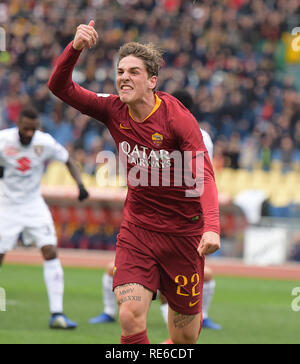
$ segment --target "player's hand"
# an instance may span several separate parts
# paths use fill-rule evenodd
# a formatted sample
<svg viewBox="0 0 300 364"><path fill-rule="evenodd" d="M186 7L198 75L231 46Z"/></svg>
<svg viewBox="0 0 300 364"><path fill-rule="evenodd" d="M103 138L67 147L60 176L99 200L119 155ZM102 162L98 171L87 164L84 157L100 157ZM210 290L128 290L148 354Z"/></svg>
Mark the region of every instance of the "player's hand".
<svg viewBox="0 0 300 364"><path fill-rule="evenodd" d="M219 249L220 249L220 237L218 233L212 232L209 231L204 233L201 240L197 250L201 258L205 255L208 255L213 253Z"/></svg>
<svg viewBox="0 0 300 364"><path fill-rule="evenodd" d="M78 185L79 190L79 194L78 199L80 201L82 201L88 198L89 197L89 193L88 192L85 188L83 184L79 184L81 185Z"/></svg>
<svg viewBox="0 0 300 364"><path fill-rule="evenodd" d="M85 47L90 48L95 45L98 39L98 34L94 28L95 22L91 20L88 25L84 24L80 24L77 28L77 29L73 42L73 48L77 50L81 50Z"/></svg>

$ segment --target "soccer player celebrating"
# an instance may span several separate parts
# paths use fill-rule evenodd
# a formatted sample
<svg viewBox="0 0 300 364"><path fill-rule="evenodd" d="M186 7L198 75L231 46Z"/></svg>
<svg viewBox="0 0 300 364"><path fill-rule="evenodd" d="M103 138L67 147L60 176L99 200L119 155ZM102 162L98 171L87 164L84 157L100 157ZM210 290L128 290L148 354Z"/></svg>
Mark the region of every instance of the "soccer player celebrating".
<svg viewBox="0 0 300 364"><path fill-rule="evenodd" d="M48 83L50 90L66 103L102 122L107 126L116 143L122 160L126 159L128 192L124 208L124 217L117 243L113 284L113 288L119 308L119 316L121 327L121 343L136 344L150 343L147 336L147 316L151 302L158 289L165 295L169 304L169 325L170 338L174 343L187 344L196 343L201 329L202 319L202 295L205 255L213 253L220 248L218 196L213 171L198 123L189 111L175 98L167 93L156 91L159 70L163 61L160 53L154 46L135 43L128 43L121 47L117 64L116 84L118 95L95 94L81 87L72 80L72 73L83 48L89 48L96 44L98 35L94 27L94 20L87 25L83 24L78 26L74 39L66 48L60 57ZM185 171L191 172L195 183L191 185L191 178L178 177L181 164ZM167 170L172 179L166 180Z"/></svg>
<svg viewBox="0 0 300 364"><path fill-rule="evenodd" d="M104 310L101 314L93 318L89 322L92 324L97 324L114 322L117 314L117 307L112 289L113 283L113 264L109 263L107 269L102 278L102 291ZM214 279L212 269L205 264L204 271L203 298L202 308L203 320L203 328L217 330L221 330L221 326L213 321L208 315L208 313L212 299L214 295L216 283ZM188 110L192 112L194 104L191 94L185 90L178 90L171 94L178 99ZM209 155L211 162L213 157L213 143L211 137L206 131L201 129L203 140ZM161 301L161 313L166 324L168 324L168 304L164 296L160 295ZM170 339L165 342L170 344Z"/></svg>
<svg viewBox="0 0 300 364"><path fill-rule="evenodd" d="M35 243L41 250L44 261L44 278L48 294L51 316L49 324L50 328L73 329L77 327L76 323L69 320L63 312L64 277L62 266L56 252L57 238L51 214L41 195L40 185L46 161L57 160L65 163L69 171L79 187L79 201L88 198L88 193L84 188L79 170L75 162L70 158L67 150L59 144L49 135L38 130L39 125L38 114L34 108L25 108L21 113L17 127L0 131L0 164L4 170L1 186L0 197L0 265L2 264L5 254L14 247L21 232L25 242Z"/></svg>

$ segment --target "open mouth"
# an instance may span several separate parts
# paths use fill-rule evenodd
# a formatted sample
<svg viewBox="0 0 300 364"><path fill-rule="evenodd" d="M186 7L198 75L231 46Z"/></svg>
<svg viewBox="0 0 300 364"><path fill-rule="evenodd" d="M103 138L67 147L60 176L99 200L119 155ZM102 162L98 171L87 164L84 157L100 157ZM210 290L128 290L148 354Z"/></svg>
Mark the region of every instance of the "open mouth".
<svg viewBox="0 0 300 364"><path fill-rule="evenodd" d="M121 91L126 92L134 90L132 89L134 88L128 85L123 85L120 87Z"/></svg>

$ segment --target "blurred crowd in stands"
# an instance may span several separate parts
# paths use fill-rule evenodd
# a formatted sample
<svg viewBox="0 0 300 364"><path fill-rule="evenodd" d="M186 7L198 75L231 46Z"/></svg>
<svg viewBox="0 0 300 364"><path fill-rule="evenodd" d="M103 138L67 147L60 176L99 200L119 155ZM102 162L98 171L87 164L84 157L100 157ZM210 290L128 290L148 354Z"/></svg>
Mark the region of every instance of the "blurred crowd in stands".
<svg viewBox="0 0 300 364"><path fill-rule="evenodd" d="M73 153L85 172L94 174L96 155L100 150L115 150L115 146L107 130L98 122L65 105L49 92L47 83L58 56L73 38L78 25L94 18L100 39L96 47L82 53L73 76L74 80L84 87L96 92L115 93L114 80L114 67L117 51L122 44L129 41L152 42L164 50L165 65L161 71L159 89L170 93L179 88L187 88L195 98L195 114L202 128L209 132L215 144L214 167L219 170L225 167L250 169L258 165L267 171L275 159L281 160L284 172L290 170L300 159L300 91L297 87L296 79L287 71L292 67L300 67L300 53L294 57L289 52L289 35L300 19L300 5L298 0L135 0L58 0L3 0L0 5L0 25L6 29L7 52L0 52L0 129L14 126L24 105L33 104L40 113L43 130L50 133Z"/></svg>

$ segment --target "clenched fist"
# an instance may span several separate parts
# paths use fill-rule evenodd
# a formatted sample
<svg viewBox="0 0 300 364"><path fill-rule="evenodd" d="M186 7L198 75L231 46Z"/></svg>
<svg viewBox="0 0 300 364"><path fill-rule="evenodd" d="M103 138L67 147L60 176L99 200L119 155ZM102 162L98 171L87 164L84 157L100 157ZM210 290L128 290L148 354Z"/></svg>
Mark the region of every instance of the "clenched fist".
<svg viewBox="0 0 300 364"><path fill-rule="evenodd" d="M88 192L85 188L83 184L79 184L78 186L79 190L79 194L78 199L80 201L82 201L88 198L89 197L89 193Z"/></svg>
<svg viewBox="0 0 300 364"><path fill-rule="evenodd" d="M197 250L200 256L203 257L204 255L208 255L213 253L219 249L220 249L220 237L217 233L208 231L210 232L205 232L203 235L200 243Z"/></svg>
<svg viewBox="0 0 300 364"><path fill-rule="evenodd" d="M77 50L81 50L85 47L90 48L95 45L98 39L98 34L94 28L95 22L91 20L88 25L84 24L80 24L77 28L77 29L73 42L73 48Z"/></svg>

